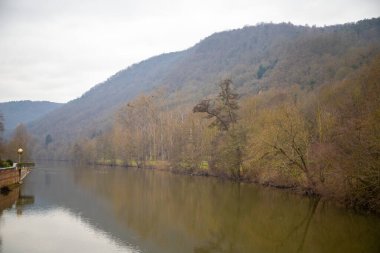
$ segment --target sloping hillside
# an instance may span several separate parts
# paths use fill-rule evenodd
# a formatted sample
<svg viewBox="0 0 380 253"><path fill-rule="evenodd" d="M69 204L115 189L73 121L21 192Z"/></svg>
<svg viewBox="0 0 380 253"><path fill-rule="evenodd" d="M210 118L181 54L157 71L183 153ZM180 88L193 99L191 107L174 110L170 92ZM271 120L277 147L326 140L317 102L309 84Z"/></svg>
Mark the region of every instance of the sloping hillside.
<svg viewBox="0 0 380 253"><path fill-rule="evenodd" d="M311 89L325 83L345 79L350 73L371 60L380 50L380 18L349 24L319 28L315 27L295 26L291 24L260 24L255 26L213 34L187 50L179 52L160 55L131 66L117 73L104 82L97 85L81 97L66 104L30 125L31 132L43 140L47 134L52 135L57 144L69 143L79 136L91 136L101 131L112 122L115 110L143 92L148 93L156 88L164 89L168 104L175 106L179 104L192 104L200 98L215 92L215 84L225 77L231 78L241 94L256 93L274 86L287 86L295 84Z"/></svg>
<svg viewBox="0 0 380 253"><path fill-rule="evenodd" d="M49 133L59 139L60 137L72 139L89 130L96 131L106 126L107 122L111 122L112 112L122 104L133 98L140 93L148 91L163 82L164 73L168 72L179 58L183 57L186 52L176 53L161 55L142 62L117 73L104 82L97 85L80 97L66 104L57 110L51 113L42 119L30 125L33 135L42 136Z"/></svg>
<svg viewBox="0 0 380 253"><path fill-rule="evenodd" d="M27 124L31 122L40 118L45 115L49 112L59 108L62 104L43 101L14 101L12 102L0 103L0 111L3 115L4 119L5 136L9 136L14 128L20 123Z"/></svg>

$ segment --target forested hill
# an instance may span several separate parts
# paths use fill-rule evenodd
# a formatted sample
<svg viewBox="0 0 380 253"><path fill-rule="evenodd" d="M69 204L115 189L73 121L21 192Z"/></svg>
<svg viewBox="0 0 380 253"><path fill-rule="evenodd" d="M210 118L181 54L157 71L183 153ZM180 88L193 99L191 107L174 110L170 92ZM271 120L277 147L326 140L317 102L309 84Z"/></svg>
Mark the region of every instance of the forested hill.
<svg viewBox="0 0 380 253"><path fill-rule="evenodd" d="M4 120L4 124L5 136L9 136L19 123L27 124L35 120L40 118L50 112L60 107L63 104L44 101L14 101L8 102L0 103L0 112L3 116Z"/></svg>
<svg viewBox="0 0 380 253"><path fill-rule="evenodd" d="M288 86L297 84L304 88L312 89L322 84L345 79L353 72L369 62L380 52L380 18L347 24L324 27L295 26L291 24L264 24L213 34L187 50L156 56L122 70L104 82L95 86L81 97L68 103L29 126L32 133L43 141L48 134L52 135L56 145L64 143L73 143L77 137L89 137L97 135L113 122L114 112L121 106L142 93L147 93L159 88L164 92L167 102L171 107L181 104L193 105L199 99L216 92L216 84L225 77L230 78L240 94L254 94L275 86Z"/></svg>

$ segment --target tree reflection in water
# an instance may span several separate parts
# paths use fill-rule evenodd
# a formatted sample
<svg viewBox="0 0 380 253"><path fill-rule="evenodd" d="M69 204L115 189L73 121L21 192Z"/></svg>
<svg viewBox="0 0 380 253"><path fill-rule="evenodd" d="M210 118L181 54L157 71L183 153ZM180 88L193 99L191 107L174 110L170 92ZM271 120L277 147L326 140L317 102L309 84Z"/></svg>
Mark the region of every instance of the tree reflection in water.
<svg viewBox="0 0 380 253"><path fill-rule="evenodd" d="M19 189L9 193L8 200L3 202L5 207L20 214L24 212L22 219L14 219L14 215L3 214L2 218L7 220L2 227L8 243L18 242L18 235L11 239L9 232L13 226L10 222L17 222L20 231L32 231L38 226L39 235L55 234L61 231L51 230L50 221L40 213L58 214L73 222L73 227L66 223L60 224L61 219L57 219L57 226L64 226L70 235L77 227L84 229L77 239L86 238L91 234L96 242L101 236L104 247L109 250L129 249L133 252L152 252L159 253L194 252L198 253L213 252L365 252L379 252L380 222L378 217L360 215L338 208L327 202L296 195L286 191L260 187L253 185L220 180L214 178L194 177L149 170L101 167L81 167L75 168L68 165L50 166L34 170L22 186L23 194L29 194L37 197L27 197L16 194ZM51 245L62 245L62 239L55 242L51 240ZM33 217L35 224L32 228L19 226L30 226ZM47 226L36 225L37 221L42 222ZM35 203L29 208L25 208L28 203ZM29 251L40 252L38 248ZM3 227L8 223L7 230ZM67 240L74 239L68 236Z"/></svg>
<svg viewBox="0 0 380 253"><path fill-rule="evenodd" d="M376 252L378 245L376 238L379 234L379 221L371 224L371 219L329 206L321 213L319 198L308 198L283 191L208 178L186 176L154 171L118 168L97 168L91 169L82 168L75 170L75 179L78 184L106 199L112 207L119 222L139 236L142 244L154 245L156 252L308 252L312 249L318 252L355 252L352 248L365 249L366 252ZM367 243L357 242L365 233ZM352 225L357 229L347 232ZM344 242L337 247L336 241Z"/></svg>

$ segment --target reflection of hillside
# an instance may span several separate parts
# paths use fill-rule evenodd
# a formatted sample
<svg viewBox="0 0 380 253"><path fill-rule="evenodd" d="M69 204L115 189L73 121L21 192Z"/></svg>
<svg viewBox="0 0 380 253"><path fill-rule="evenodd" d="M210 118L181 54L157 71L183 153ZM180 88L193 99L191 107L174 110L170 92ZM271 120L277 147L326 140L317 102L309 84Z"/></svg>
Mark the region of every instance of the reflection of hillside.
<svg viewBox="0 0 380 253"><path fill-rule="evenodd" d="M350 244L339 244L338 250L345 252L352 252L352 244L361 236L363 232L368 233L369 248L377 244L375 237L379 235L379 225L372 226L373 230L369 233L364 231L370 226L364 219L355 224L357 231L346 231L353 224L347 224L347 219L340 213L325 213L318 209L314 201L282 192L268 189L259 189L251 185L242 185L205 178L196 178L152 171L144 171L120 169L98 169L77 169L74 173L75 181L109 202L118 221L127 228L132 228L140 237L144 241L158 246L164 252L233 252L295 252L299 249L322 251L331 247L335 247L336 241L350 242Z"/></svg>

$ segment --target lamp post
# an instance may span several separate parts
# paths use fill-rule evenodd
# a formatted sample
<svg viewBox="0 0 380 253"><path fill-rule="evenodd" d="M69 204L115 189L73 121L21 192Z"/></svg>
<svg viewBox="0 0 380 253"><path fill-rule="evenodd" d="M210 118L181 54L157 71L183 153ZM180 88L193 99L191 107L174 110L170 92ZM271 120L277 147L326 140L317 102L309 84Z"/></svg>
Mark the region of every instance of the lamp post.
<svg viewBox="0 0 380 253"><path fill-rule="evenodd" d="M21 148L20 147L17 151L19 157L19 161L17 162L21 163L21 156L23 152L23 149Z"/></svg>

